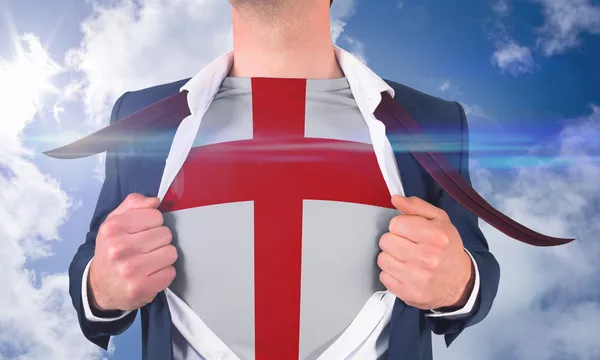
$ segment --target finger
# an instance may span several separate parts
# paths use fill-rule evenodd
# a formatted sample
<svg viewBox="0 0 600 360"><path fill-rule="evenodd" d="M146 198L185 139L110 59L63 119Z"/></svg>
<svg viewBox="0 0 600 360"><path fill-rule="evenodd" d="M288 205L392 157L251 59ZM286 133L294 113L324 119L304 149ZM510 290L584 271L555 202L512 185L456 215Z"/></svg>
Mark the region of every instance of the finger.
<svg viewBox="0 0 600 360"><path fill-rule="evenodd" d="M155 294L162 291L170 285L176 276L176 269L172 266L168 266L157 271L149 275L146 280L148 285L148 291Z"/></svg>
<svg viewBox="0 0 600 360"><path fill-rule="evenodd" d="M159 270L142 278L139 282L131 286L129 290L131 293L130 297L137 303L132 308L138 308L152 301L159 292L162 291L172 283L176 275L176 271L173 265Z"/></svg>
<svg viewBox="0 0 600 360"><path fill-rule="evenodd" d="M126 212L112 218L111 221L115 222L115 226L121 231L129 234L133 234L156 228L162 225L164 220L161 212L156 209L131 209Z"/></svg>
<svg viewBox="0 0 600 360"><path fill-rule="evenodd" d="M410 215L420 216L430 220L437 219L445 220L447 217L446 213L441 209L417 197L405 197L396 195L391 198L392 204L400 211L405 214Z"/></svg>
<svg viewBox="0 0 600 360"><path fill-rule="evenodd" d="M382 283L388 290L411 306L415 306L419 307L419 303L415 302L418 298L414 290L418 288L418 278L422 275L419 269L410 268L410 271L406 265L403 269L399 268L394 269L401 269L401 274L398 275L382 269L379 278ZM387 261L384 256L383 262Z"/></svg>
<svg viewBox="0 0 600 360"><path fill-rule="evenodd" d="M148 209L157 208L161 200L157 197L147 197L142 195L138 193L130 193L125 199L122 203L107 216L107 220L112 217L118 215L122 214L132 209Z"/></svg>
<svg viewBox="0 0 600 360"><path fill-rule="evenodd" d="M178 253L176 248L172 245L167 245L160 248L150 252L146 254L141 255L135 259L138 264L139 264L139 268L143 275L148 275L174 264L178 257Z"/></svg>
<svg viewBox="0 0 600 360"><path fill-rule="evenodd" d="M397 260L413 268L428 269L436 269L441 260L439 256L436 256L435 248L433 248L428 244L421 243L417 244L405 238L400 237L390 233L386 233L381 238L379 244L382 251Z"/></svg>
<svg viewBox="0 0 600 360"><path fill-rule="evenodd" d="M415 300L414 291L411 290L411 286L399 280L384 272L381 272L379 278L380 282L393 294L400 299L404 301L407 305L421 309L427 309L432 308L416 301Z"/></svg>
<svg viewBox="0 0 600 360"><path fill-rule="evenodd" d="M111 251L110 258L114 260L120 260L128 257L151 252L164 246L169 245L172 241L172 235L169 228L165 226L161 226L133 234L126 233L115 235L113 246L110 251Z"/></svg>
<svg viewBox="0 0 600 360"><path fill-rule="evenodd" d="M379 243L380 249L397 260L403 262L407 262L417 260L420 256L420 247L412 241L408 239L388 232L381 237Z"/></svg>
<svg viewBox="0 0 600 360"><path fill-rule="evenodd" d="M146 254L172 243L172 235L171 230L165 225L161 226L133 234L128 235L132 246L138 253Z"/></svg>
<svg viewBox="0 0 600 360"><path fill-rule="evenodd" d="M407 264L400 261L394 258L390 255L384 252L380 252L377 259L377 264L382 271L393 277L398 281L405 282L409 276L407 269Z"/></svg>
<svg viewBox="0 0 600 360"><path fill-rule="evenodd" d="M405 301L406 286L402 282L395 278L385 272L381 272L379 276L379 280L385 287L387 289L397 297Z"/></svg>
<svg viewBox="0 0 600 360"><path fill-rule="evenodd" d="M401 215L396 216L390 221L389 230L392 234L408 239L416 243L431 242L437 235L437 228L433 222L422 217L414 215L401 214Z"/></svg>

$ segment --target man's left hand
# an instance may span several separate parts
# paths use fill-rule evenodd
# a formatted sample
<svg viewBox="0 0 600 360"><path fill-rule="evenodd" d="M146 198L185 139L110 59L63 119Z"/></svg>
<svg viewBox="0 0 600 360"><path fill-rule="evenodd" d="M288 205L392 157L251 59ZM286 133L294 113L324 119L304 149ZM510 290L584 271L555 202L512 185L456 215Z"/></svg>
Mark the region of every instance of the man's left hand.
<svg viewBox="0 0 600 360"><path fill-rule="evenodd" d="M436 207L417 197L409 197L393 196L392 203L402 214L395 217L390 221L389 232L381 237L379 245L382 250L377 259L378 265L381 269L380 280L387 289L410 306L425 310L435 309L444 311L463 307L473 289L474 271L470 257L464 249L461 237L444 210Z"/></svg>

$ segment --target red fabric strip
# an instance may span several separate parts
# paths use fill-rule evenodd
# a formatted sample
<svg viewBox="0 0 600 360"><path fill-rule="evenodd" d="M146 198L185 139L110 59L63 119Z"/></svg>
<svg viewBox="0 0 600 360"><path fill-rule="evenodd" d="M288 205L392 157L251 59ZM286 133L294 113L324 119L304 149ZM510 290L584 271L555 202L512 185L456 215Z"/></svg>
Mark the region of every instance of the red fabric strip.
<svg viewBox="0 0 600 360"><path fill-rule="evenodd" d="M260 182L263 188L255 202L255 252L254 256L255 272L255 356L256 360L298 359L299 350L302 234L302 204L301 189L296 186L299 179L289 172L290 168L286 166L276 167L270 166L269 162L258 158L256 171L261 172L264 182ZM298 79L269 79L253 78L252 83L252 107L254 139L261 140L278 139L282 142L303 139L304 133L306 98L306 81Z"/></svg>

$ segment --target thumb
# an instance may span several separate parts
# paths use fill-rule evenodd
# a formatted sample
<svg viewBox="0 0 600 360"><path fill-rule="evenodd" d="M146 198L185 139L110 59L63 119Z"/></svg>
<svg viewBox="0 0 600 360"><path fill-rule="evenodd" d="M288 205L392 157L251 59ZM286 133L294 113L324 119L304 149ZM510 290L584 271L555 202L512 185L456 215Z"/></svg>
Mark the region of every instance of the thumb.
<svg viewBox="0 0 600 360"><path fill-rule="evenodd" d="M398 210L403 213L410 209L410 206L406 200L406 198L402 196L398 195L394 195L393 197L392 195L391 201L392 205Z"/></svg>
<svg viewBox="0 0 600 360"><path fill-rule="evenodd" d="M403 213L407 215L413 215L423 217L427 219L432 220L437 218L442 219L447 219L446 213L442 210L429 203L422 199L413 196L408 198L403 196L394 195L391 200L393 206L398 210Z"/></svg>
<svg viewBox="0 0 600 360"><path fill-rule="evenodd" d="M137 193L130 193L120 205L116 209L111 212L107 218L110 218L111 216L118 215L122 214L129 210L136 209L149 209L158 207L160 203L160 199L157 197L147 197L141 194Z"/></svg>

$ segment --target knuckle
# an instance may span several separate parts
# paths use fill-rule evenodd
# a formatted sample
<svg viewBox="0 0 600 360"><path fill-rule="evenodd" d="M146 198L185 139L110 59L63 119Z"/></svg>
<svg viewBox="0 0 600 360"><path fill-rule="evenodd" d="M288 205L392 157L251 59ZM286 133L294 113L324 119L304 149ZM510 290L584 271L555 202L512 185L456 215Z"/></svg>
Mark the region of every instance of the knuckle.
<svg viewBox="0 0 600 360"><path fill-rule="evenodd" d="M124 203L128 204L136 201L139 200L140 196L140 194L136 193L131 193L126 196L127 197L123 200L123 204Z"/></svg>
<svg viewBox="0 0 600 360"><path fill-rule="evenodd" d="M104 221L100 226L98 230L98 236L103 239L105 239L114 236L118 231L118 216L116 216L111 218Z"/></svg>
<svg viewBox="0 0 600 360"><path fill-rule="evenodd" d="M440 238L440 240L441 244L444 249L448 247L450 244L450 239L444 232Z"/></svg>
<svg viewBox="0 0 600 360"><path fill-rule="evenodd" d="M427 270L431 270L435 269L440 265L441 261L441 256L438 251L432 250L428 251L426 251L421 254L419 259L423 265L423 268Z"/></svg>
<svg viewBox="0 0 600 360"><path fill-rule="evenodd" d="M124 246L119 244L112 244L108 247L107 252L107 256L108 260L113 261L120 259L122 255L124 252Z"/></svg>
<svg viewBox="0 0 600 360"><path fill-rule="evenodd" d="M446 211L442 209L439 209L439 216L441 219L446 221L449 220L449 217Z"/></svg>
<svg viewBox="0 0 600 360"><path fill-rule="evenodd" d="M436 256L431 256L425 259L426 268L432 270L437 269L440 263L440 258Z"/></svg>
<svg viewBox="0 0 600 360"><path fill-rule="evenodd" d="M446 233L444 231L440 230L438 230L435 235L435 239L437 244L440 248L444 249L450 244L450 240Z"/></svg>
<svg viewBox="0 0 600 360"><path fill-rule="evenodd" d="M124 295L128 301L135 301L141 297L142 296L141 287L138 282L130 281L128 283L127 281L125 288Z"/></svg>
<svg viewBox="0 0 600 360"><path fill-rule="evenodd" d="M130 278L134 273L134 266L130 263L132 262L125 261L124 262L120 262L117 266L116 271L117 269L117 274L122 278Z"/></svg>

